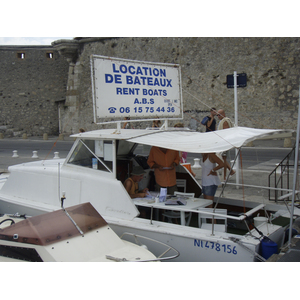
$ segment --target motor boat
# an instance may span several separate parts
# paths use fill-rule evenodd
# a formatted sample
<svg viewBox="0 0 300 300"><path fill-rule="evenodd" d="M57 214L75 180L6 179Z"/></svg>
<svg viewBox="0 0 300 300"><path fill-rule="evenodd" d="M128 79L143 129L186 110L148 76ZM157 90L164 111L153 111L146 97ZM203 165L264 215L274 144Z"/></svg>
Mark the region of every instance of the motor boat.
<svg viewBox="0 0 300 300"><path fill-rule="evenodd" d="M159 130L135 129L103 129L71 135L75 139L74 144L66 158L31 162L10 166L7 173L0 176L0 211L13 214L17 212L33 216L60 210L62 197L66 208L85 202L90 202L117 235L121 237L125 233L143 236L159 241L178 250L180 255L172 260L177 261L248 261L267 260L262 255L262 240L266 237L273 241L279 249L284 241L285 232L291 217L296 217L300 215L299 209L295 209L293 216L290 215L289 208L275 204L266 204L223 198L218 201L218 206L213 210L208 210L209 202L201 197L201 187L186 167L179 165L176 170L177 179L184 183L183 193L192 195L183 196L186 205L170 205L166 206L166 202L156 202L156 194L144 199L131 199L122 184L130 173L133 167L139 165L145 170L146 174L140 184L140 188L148 187L152 191L153 174L146 162L149 151L154 146L195 153L222 152L234 147L238 149L256 138L275 136L284 130L257 129L242 127L234 127L220 132L203 133L177 128L163 128ZM167 218L162 219L162 214L167 209L179 214L179 224L170 223ZM258 214L266 219L258 227L253 225L253 218ZM156 256L160 255L160 248L155 244L149 244L148 249ZM208 225L210 221L205 222L205 216L215 219L224 226ZM149 214L142 218L140 213L145 207ZM222 209L219 213L216 209Z"/></svg>
<svg viewBox="0 0 300 300"><path fill-rule="evenodd" d="M0 218L0 261L11 262L123 262L133 262L160 261L168 258L166 255L158 258L150 252L145 244L141 244L143 237L134 236L136 243L129 242L119 237L106 222L90 203L81 204L32 217L27 217L24 215L2 215ZM164 251L167 254L166 248L170 251L175 251L170 259L180 254L166 245ZM160 242L159 246L164 246Z"/></svg>

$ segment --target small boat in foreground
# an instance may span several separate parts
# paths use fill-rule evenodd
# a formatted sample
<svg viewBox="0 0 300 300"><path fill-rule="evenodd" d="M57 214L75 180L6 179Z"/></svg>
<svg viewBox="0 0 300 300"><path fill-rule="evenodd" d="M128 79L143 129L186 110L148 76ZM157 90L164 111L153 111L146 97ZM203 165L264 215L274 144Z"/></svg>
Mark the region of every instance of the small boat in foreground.
<svg viewBox="0 0 300 300"><path fill-rule="evenodd" d="M138 245L121 239L117 235L90 203L82 204L33 217L3 215L0 219L0 261L15 262L15 261L40 262L86 262L90 261L107 262L126 262L155 261L167 259L167 257L163 258L158 258L149 251L145 245ZM140 241L143 237L134 236L134 238ZM179 254L175 252L172 258Z"/></svg>

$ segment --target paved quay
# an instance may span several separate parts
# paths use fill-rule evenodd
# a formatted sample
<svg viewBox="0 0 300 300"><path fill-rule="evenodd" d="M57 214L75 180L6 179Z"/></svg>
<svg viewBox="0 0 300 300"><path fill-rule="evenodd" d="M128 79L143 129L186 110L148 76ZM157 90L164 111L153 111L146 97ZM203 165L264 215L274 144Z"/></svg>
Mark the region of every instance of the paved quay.
<svg viewBox="0 0 300 300"><path fill-rule="evenodd" d="M58 152L58 156L61 158L65 158L69 152L75 139L68 136L62 139L57 136L51 136L44 140L42 136L34 136L26 139L18 138L8 138L0 139L0 173L7 172L9 166L28 162L40 160L51 159L55 157L55 152ZM18 157L13 157L14 155L15 150ZM33 157L34 155L33 151L36 151L36 156L38 157Z"/></svg>

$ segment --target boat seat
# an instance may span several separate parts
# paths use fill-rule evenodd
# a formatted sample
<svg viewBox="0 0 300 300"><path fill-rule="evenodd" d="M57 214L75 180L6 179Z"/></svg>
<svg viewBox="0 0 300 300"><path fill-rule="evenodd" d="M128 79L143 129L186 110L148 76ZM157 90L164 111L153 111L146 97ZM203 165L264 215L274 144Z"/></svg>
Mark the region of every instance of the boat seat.
<svg viewBox="0 0 300 300"><path fill-rule="evenodd" d="M176 182L177 188L183 188L183 191L185 194L186 190L186 179L176 179Z"/></svg>
<svg viewBox="0 0 300 300"><path fill-rule="evenodd" d="M179 197L181 196L185 198L193 198L195 197L195 193L191 193L181 192L175 191L174 194L175 196L179 196Z"/></svg>
<svg viewBox="0 0 300 300"><path fill-rule="evenodd" d="M212 221L213 215L202 213L199 211L208 212L213 212L214 208L201 208L199 209L198 220L199 228L212 230ZM226 217L216 216L215 214L214 218L215 222L214 227L214 231L225 232L227 232L227 219ZM227 215L227 209L215 209L215 213L218 214Z"/></svg>

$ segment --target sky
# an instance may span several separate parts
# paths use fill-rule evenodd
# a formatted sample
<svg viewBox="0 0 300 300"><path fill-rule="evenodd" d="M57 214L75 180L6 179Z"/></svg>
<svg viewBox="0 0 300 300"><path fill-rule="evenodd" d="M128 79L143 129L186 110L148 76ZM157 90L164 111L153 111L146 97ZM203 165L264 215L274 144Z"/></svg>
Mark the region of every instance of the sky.
<svg viewBox="0 0 300 300"><path fill-rule="evenodd" d="M73 37L0 37L0 45L51 45L52 42L56 40L65 39L73 39Z"/></svg>
<svg viewBox="0 0 300 300"><path fill-rule="evenodd" d="M71 5L69 1L53 0L49 3L36 0L27 0L26 3L17 0L15 1L6 1L1 4L0 33L0 45L50 45L53 41L61 39L71 39L75 37L182 37L186 36L195 37L233 37L238 36L267 37L271 36L280 37L285 36L300 37L300 28L298 24L298 11L295 7L295 0L285 0L284 5L270 0L253 0L249 2L243 2L239 0L215 1L200 0L195 10L195 1L185 0L183 6L180 1L160 0L153 0L150 5L143 6L140 0L117 1L112 6L112 2L99 0L96 6L95 1L86 0L83 6ZM56 37L58 36L74 36L72 37Z"/></svg>

